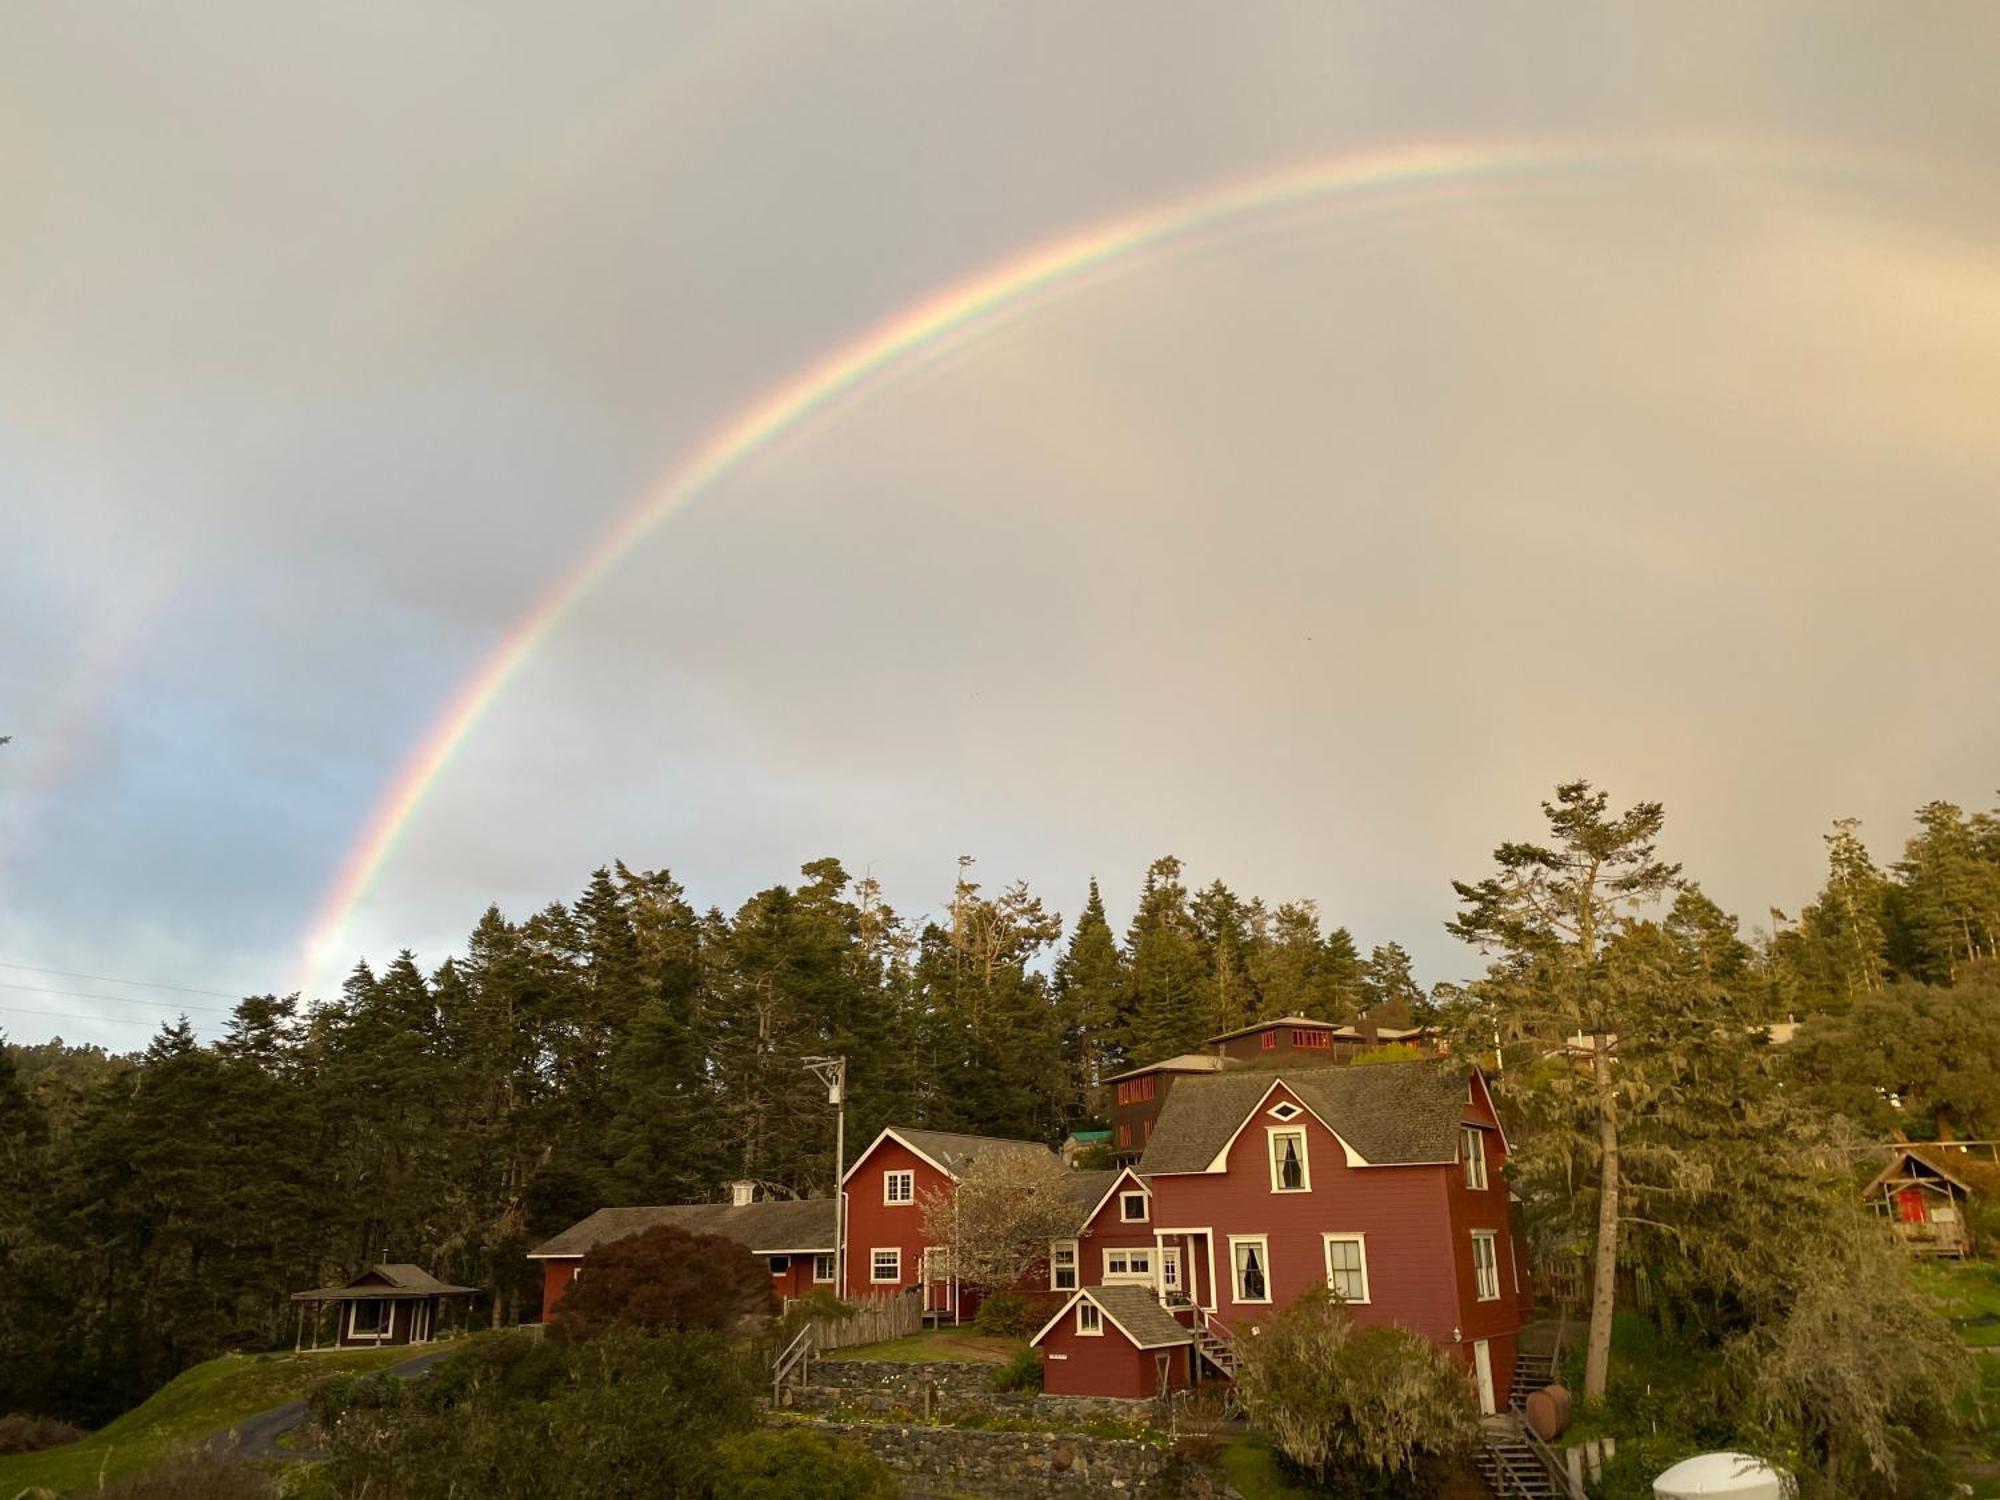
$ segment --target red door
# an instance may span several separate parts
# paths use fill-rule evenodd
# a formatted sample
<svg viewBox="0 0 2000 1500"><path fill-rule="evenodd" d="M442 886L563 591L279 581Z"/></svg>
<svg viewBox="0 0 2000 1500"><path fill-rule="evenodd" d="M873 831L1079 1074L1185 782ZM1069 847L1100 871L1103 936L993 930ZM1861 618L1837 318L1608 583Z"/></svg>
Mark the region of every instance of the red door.
<svg viewBox="0 0 2000 1500"><path fill-rule="evenodd" d="M1896 1216L1898 1222L1910 1224L1927 1223L1928 1217L1923 1189L1912 1187L1900 1190L1895 1194Z"/></svg>

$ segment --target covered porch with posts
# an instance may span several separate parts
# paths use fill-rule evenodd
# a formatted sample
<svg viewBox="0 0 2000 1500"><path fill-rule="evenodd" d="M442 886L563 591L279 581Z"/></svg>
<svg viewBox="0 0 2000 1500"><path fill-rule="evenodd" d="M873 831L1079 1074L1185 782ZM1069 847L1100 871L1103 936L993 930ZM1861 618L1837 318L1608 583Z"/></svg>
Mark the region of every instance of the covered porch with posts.
<svg viewBox="0 0 2000 1500"><path fill-rule="evenodd" d="M322 1325L327 1308L335 1313L329 1348L360 1348L426 1344L439 1336L448 1304L455 1299L474 1297L479 1289L443 1283L413 1264L385 1263L369 1268L344 1286L320 1288L291 1294L297 1313L295 1351L321 1348Z"/></svg>

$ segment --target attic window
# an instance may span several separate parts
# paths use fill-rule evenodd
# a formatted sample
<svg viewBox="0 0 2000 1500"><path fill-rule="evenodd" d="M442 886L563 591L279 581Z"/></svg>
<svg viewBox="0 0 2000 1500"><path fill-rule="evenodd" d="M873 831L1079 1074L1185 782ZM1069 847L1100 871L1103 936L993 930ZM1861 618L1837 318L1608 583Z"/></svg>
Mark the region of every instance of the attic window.
<svg viewBox="0 0 2000 1500"><path fill-rule="evenodd" d="M1287 1122L1298 1117L1303 1112L1298 1106L1284 1101L1267 1112L1271 1117L1283 1122Z"/></svg>
<svg viewBox="0 0 2000 1500"><path fill-rule="evenodd" d="M1270 1133L1271 1187L1272 1192L1301 1192L1311 1190L1305 1132L1294 1129L1273 1129Z"/></svg>
<svg viewBox="0 0 2000 1500"><path fill-rule="evenodd" d="M1122 1222L1143 1222L1148 1218L1147 1199L1145 1193L1129 1192L1120 1195L1120 1217Z"/></svg>

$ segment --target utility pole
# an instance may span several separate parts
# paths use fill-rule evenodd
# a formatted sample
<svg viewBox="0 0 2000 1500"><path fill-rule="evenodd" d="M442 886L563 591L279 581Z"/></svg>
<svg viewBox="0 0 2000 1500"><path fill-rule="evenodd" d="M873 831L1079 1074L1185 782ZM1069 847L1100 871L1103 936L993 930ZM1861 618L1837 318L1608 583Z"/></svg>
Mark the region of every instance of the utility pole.
<svg viewBox="0 0 2000 1500"><path fill-rule="evenodd" d="M815 1056L802 1059L803 1065L817 1076L828 1087L828 1101L836 1110L835 1181L834 1185L835 1219L835 1296L844 1298L846 1293L845 1274L846 1239L844 1177L844 1132L846 1057Z"/></svg>

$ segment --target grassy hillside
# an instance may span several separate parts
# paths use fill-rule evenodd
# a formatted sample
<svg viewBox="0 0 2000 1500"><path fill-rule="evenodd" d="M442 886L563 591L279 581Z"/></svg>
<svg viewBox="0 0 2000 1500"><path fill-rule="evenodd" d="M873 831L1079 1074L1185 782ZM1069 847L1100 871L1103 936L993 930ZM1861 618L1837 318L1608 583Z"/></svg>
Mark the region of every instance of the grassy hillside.
<svg viewBox="0 0 2000 1500"><path fill-rule="evenodd" d="M175 1447L193 1443L248 1417L296 1398L318 1379L337 1372L383 1369L428 1351L424 1347L305 1354L229 1355L191 1368L155 1393L150 1399L79 1442L30 1454L0 1458L0 1500L10 1500L24 1489L41 1485L61 1491L96 1487L100 1473L111 1479L149 1466Z"/></svg>

